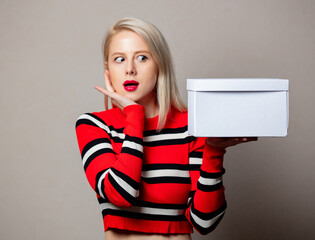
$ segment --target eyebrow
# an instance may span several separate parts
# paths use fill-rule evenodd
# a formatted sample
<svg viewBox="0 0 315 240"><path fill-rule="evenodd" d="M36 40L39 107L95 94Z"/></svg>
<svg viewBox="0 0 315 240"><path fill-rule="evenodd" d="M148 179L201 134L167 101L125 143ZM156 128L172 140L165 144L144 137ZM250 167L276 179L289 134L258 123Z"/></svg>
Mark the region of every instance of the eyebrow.
<svg viewBox="0 0 315 240"><path fill-rule="evenodd" d="M151 53L149 51L145 50L138 50L140 51L136 51L135 54L142 53L146 53L151 55ZM113 52L115 53L111 54L112 56L115 55L125 55L125 53L121 52Z"/></svg>

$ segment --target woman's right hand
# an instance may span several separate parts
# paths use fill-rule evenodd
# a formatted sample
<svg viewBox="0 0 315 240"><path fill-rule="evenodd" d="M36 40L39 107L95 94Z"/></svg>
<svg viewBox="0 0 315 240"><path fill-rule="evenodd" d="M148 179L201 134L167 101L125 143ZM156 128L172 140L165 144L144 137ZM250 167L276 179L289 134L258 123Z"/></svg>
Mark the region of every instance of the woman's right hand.
<svg viewBox="0 0 315 240"><path fill-rule="evenodd" d="M126 107L130 105L134 105L137 104L137 103L115 92L115 91L109 79L110 78L108 70L104 71L105 86L106 89L96 86L94 88L110 98L111 98L112 105L113 104L118 107L122 110Z"/></svg>

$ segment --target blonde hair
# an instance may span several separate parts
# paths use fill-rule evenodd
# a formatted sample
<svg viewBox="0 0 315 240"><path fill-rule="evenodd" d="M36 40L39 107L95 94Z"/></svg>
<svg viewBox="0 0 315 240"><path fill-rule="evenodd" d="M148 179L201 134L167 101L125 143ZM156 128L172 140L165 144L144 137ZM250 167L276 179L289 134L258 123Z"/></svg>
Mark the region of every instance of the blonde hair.
<svg viewBox="0 0 315 240"><path fill-rule="evenodd" d="M158 129L161 130L165 125L169 111L173 107L180 111L185 111L186 107L182 101L177 87L171 53L167 43L160 31L151 23L135 18L125 18L116 22L108 31L103 43L103 52L104 62L108 62L108 57L109 47L113 36L122 30L129 30L134 32L144 39L148 46L152 55L158 66L158 74L156 90L157 101L159 108L159 112ZM105 98L105 108L108 109L108 100Z"/></svg>

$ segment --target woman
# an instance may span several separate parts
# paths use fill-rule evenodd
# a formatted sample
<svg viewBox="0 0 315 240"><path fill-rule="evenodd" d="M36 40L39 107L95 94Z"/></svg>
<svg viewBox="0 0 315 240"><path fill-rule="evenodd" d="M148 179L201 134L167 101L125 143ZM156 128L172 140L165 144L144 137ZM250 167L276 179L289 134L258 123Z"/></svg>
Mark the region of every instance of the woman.
<svg viewBox="0 0 315 240"><path fill-rule="evenodd" d="M157 28L151 24L137 19L127 18L119 21L110 29L104 42L105 89L98 86L94 87L105 95L106 111L84 114L79 117L76 124L76 131L84 168L88 181L95 191L102 210L106 240L125 239L174 239L189 240L193 227L202 234L206 234L213 230L223 217L226 206L222 177L224 170L222 162L226 147L254 140L256 138L196 138L187 134L187 112L180 98L176 84L170 51L164 38ZM113 108L108 111L107 96L111 99Z"/></svg>

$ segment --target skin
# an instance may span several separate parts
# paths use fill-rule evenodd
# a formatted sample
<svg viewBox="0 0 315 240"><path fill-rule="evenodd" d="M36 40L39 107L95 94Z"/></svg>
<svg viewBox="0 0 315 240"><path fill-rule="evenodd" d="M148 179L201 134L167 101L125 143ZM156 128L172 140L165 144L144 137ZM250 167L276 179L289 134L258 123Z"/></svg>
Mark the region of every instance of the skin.
<svg viewBox="0 0 315 240"><path fill-rule="evenodd" d="M149 48L144 40L137 34L131 31L123 30L116 34L112 39L109 49L109 54L108 59L105 63L105 67L106 69L104 75L106 89L103 89L97 85L95 88L109 97L116 106L122 109L128 105L137 104L144 106L146 119L157 115L159 109L156 100L155 91L158 73L158 67L150 52ZM140 83L135 91L125 91L123 84L126 80L134 80Z"/></svg>
<svg viewBox="0 0 315 240"><path fill-rule="evenodd" d="M155 90L158 73L158 66L150 53L150 49L144 40L137 34L128 30L122 30L113 37L109 49L109 56L105 64L106 69L104 73L105 89L98 86L94 86L97 90L109 97L114 105L122 109L130 105L139 104L145 107L145 118L155 117L158 113L159 108L156 102ZM107 240L139 240L143 239L150 240L170 239L175 240L191 240L190 234L178 234L174 235L150 234L132 232L111 229L105 232L105 236ZM215 138L207 138L205 143L211 146L224 149L242 143L253 141L257 141L257 137L217 137ZM127 80L135 80L140 83L138 87L135 91L129 92L125 90L123 84Z"/></svg>

